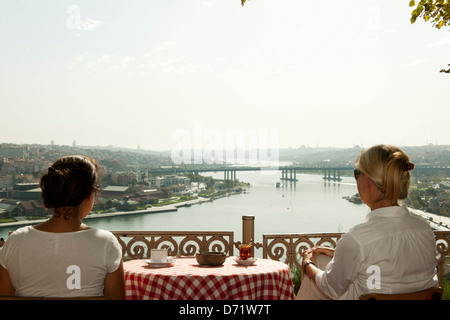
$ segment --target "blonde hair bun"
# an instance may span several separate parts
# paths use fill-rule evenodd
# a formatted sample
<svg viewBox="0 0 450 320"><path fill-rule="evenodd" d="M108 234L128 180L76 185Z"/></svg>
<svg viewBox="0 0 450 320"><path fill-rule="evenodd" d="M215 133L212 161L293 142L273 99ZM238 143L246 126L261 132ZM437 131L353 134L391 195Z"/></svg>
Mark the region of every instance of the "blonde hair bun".
<svg viewBox="0 0 450 320"><path fill-rule="evenodd" d="M371 179L383 194L386 199L390 199L394 202L405 199L408 195L410 183L410 170L414 169L414 164L411 163L408 155L396 146L382 144L374 146L366 150L362 151L356 162L357 168Z"/></svg>

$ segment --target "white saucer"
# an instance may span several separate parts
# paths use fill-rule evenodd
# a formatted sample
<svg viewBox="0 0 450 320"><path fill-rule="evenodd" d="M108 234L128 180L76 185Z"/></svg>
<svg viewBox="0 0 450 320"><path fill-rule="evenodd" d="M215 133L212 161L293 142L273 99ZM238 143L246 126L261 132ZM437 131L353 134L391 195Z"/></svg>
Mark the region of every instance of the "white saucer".
<svg viewBox="0 0 450 320"><path fill-rule="evenodd" d="M251 257L246 260L242 260L238 258L235 258L236 263L240 265L247 266L253 265L256 261L258 259Z"/></svg>
<svg viewBox="0 0 450 320"><path fill-rule="evenodd" d="M150 260L145 260L145 261L150 267L157 268L169 267L173 265L173 259L172 257L168 257L167 260L167 262L153 262Z"/></svg>

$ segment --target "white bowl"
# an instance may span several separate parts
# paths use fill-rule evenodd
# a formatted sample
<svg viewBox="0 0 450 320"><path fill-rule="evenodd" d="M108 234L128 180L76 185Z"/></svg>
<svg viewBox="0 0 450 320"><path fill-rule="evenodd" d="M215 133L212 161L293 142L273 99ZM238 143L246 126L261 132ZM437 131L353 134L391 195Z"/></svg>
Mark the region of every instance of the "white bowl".
<svg viewBox="0 0 450 320"><path fill-rule="evenodd" d="M244 260L238 259L240 258L235 258L236 263L240 265L247 266L253 265L256 261L258 259L251 257L247 258L249 259Z"/></svg>

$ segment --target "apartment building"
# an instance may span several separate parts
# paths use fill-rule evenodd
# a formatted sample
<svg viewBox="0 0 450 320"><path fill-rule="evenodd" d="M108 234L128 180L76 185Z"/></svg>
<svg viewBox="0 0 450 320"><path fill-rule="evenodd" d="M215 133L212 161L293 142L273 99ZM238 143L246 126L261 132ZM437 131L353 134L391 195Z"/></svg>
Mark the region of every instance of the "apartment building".
<svg viewBox="0 0 450 320"><path fill-rule="evenodd" d="M13 185L12 180L12 176L10 175L1 175L0 178L0 190L11 188Z"/></svg>
<svg viewBox="0 0 450 320"><path fill-rule="evenodd" d="M170 175L166 175L168 176L156 177L149 177L144 180L149 184L149 187L162 188L172 187L172 186L176 185L180 185L189 186L191 181L190 180L190 179L184 176Z"/></svg>

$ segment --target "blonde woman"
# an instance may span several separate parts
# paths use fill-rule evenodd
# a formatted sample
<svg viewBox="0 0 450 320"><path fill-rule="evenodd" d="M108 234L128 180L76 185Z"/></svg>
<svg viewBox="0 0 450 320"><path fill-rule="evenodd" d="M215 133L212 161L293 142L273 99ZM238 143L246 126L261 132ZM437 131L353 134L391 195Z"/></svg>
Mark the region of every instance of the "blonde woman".
<svg viewBox="0 0 450 320"><path fill-rule="evenodd" d="M391 294L413 292L426 289L437 285L435 241L433 231L427 222L411 212L404 206L400 205L400 201L407 198L410 182L410 172L414 167L406 153L396 147L388 145L378 145L362 152L356 161L356 167L354 174L361 199L370 209L365 222L354 227L338 241L335 249L316 247L303 253L303 265L304 278L296 299L357 299L364 293L375 292Z"/></svg>

